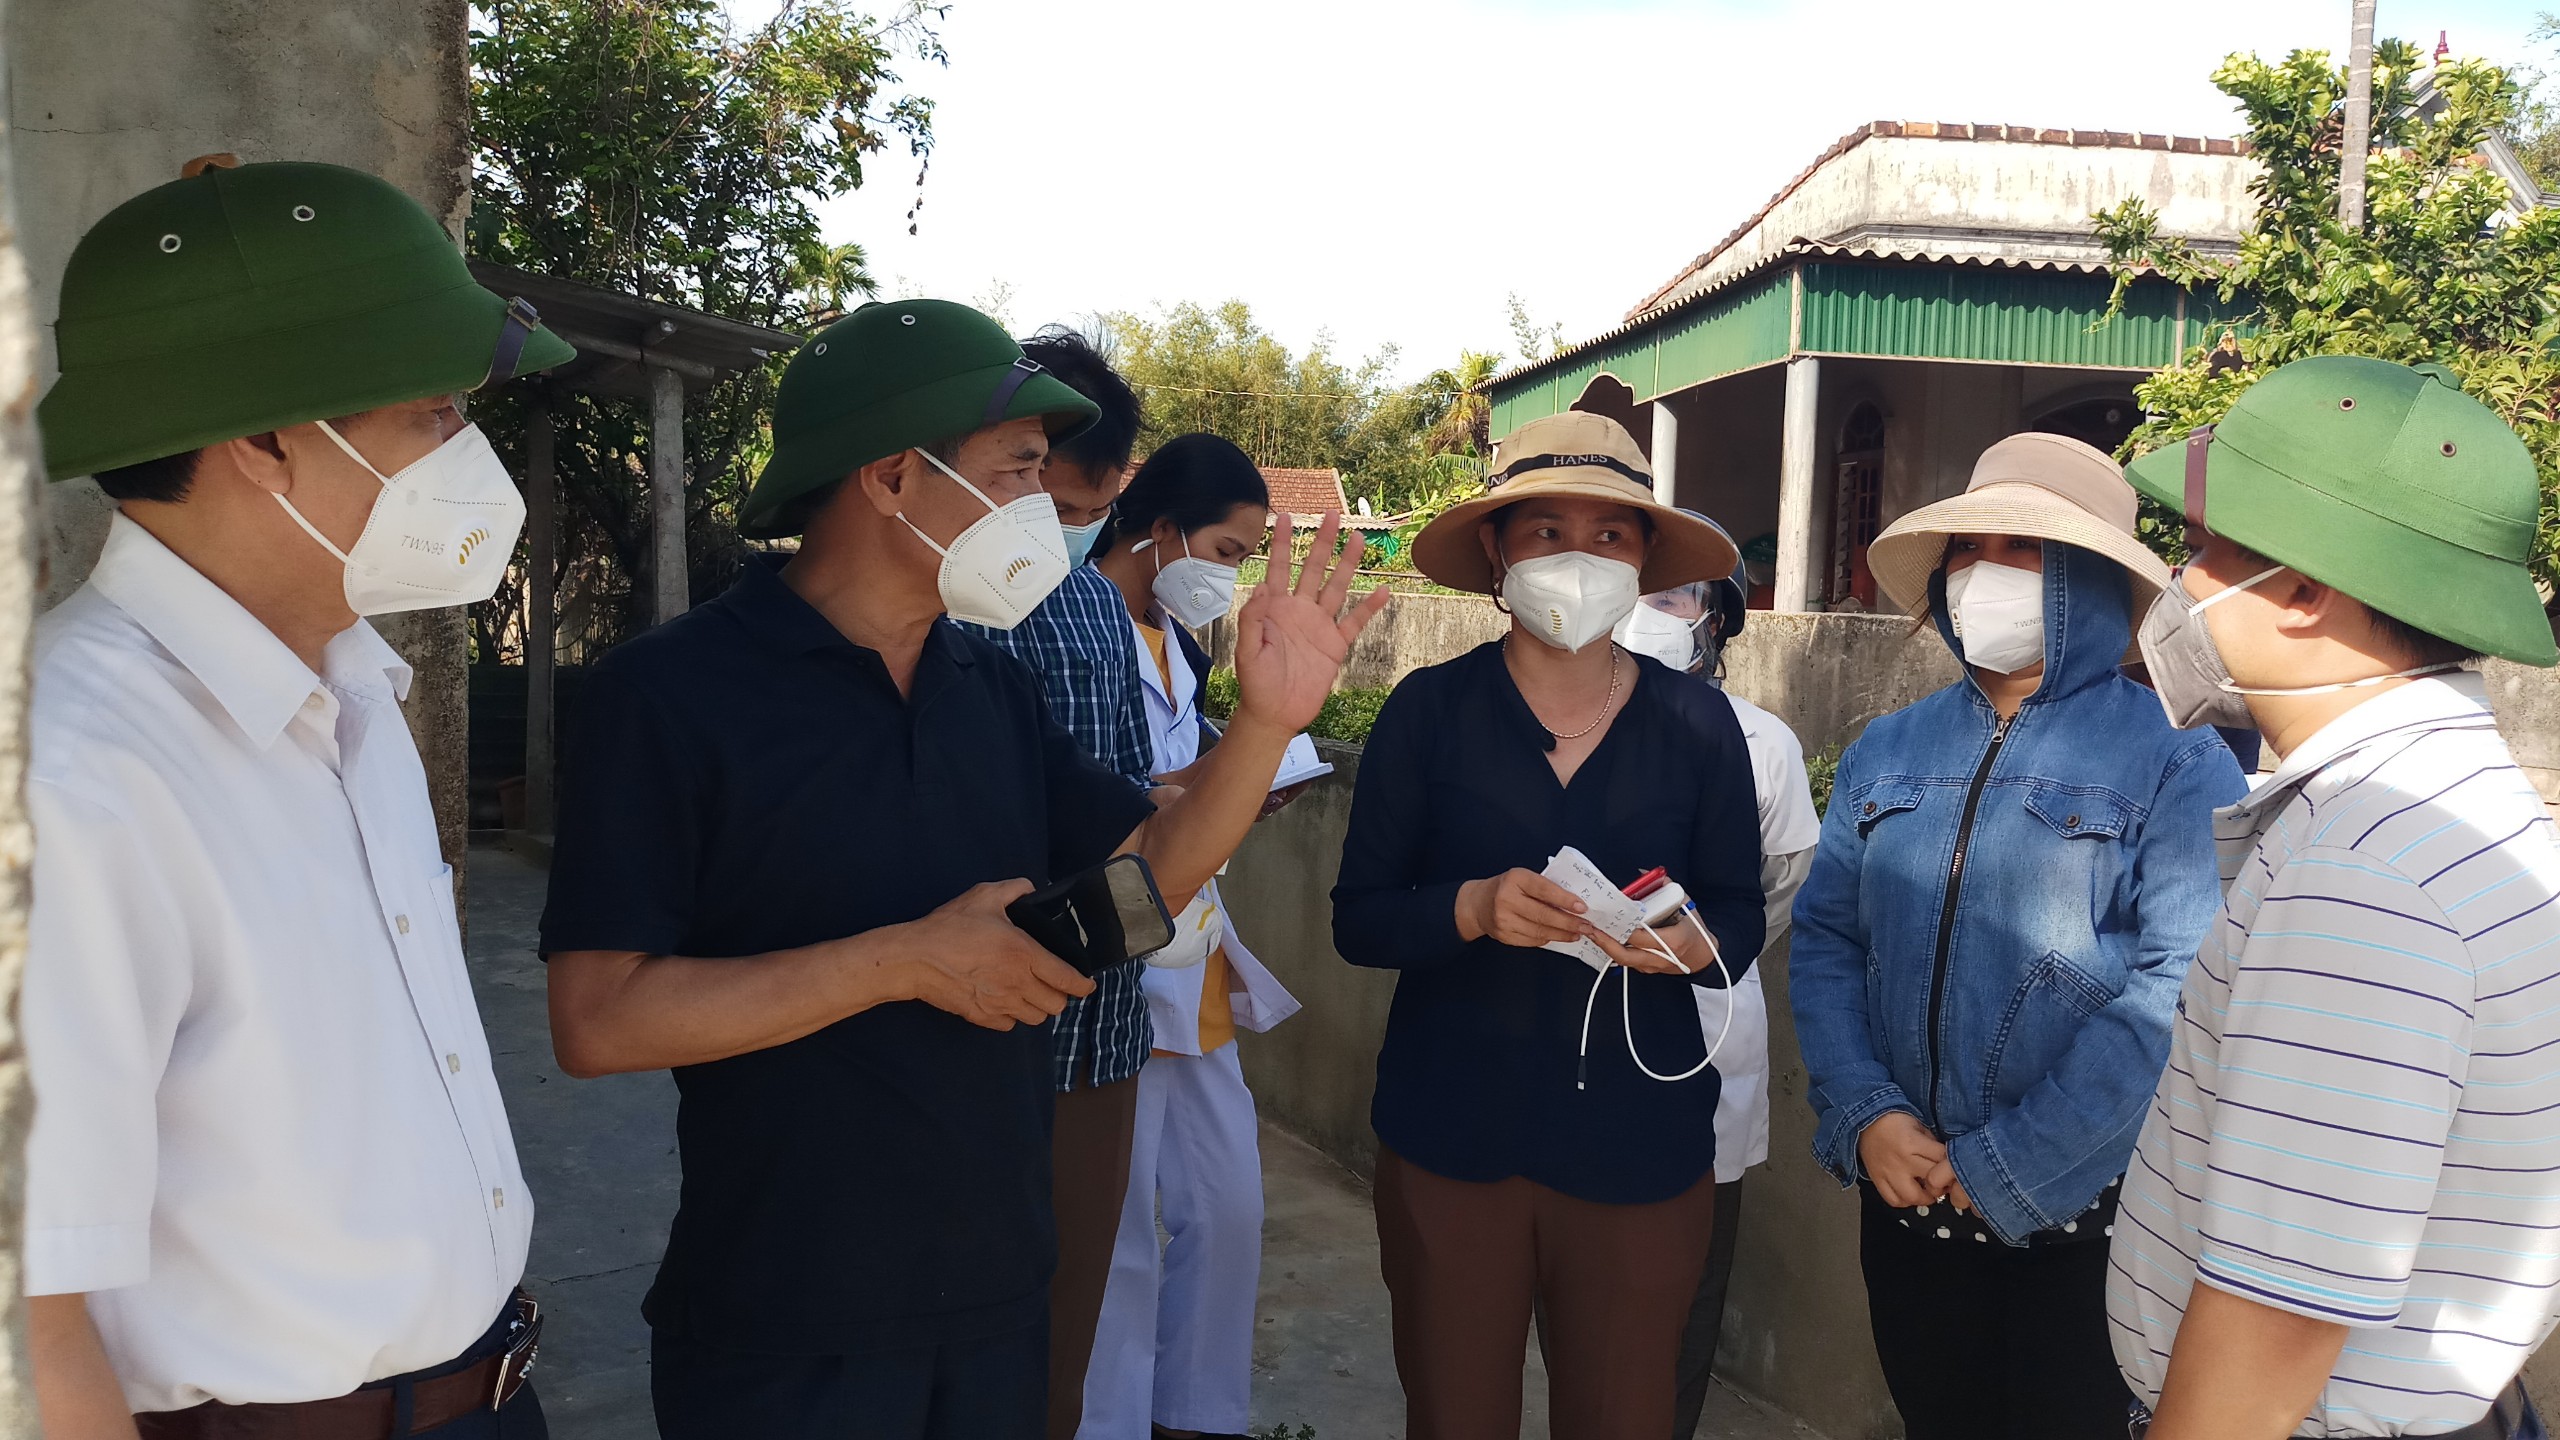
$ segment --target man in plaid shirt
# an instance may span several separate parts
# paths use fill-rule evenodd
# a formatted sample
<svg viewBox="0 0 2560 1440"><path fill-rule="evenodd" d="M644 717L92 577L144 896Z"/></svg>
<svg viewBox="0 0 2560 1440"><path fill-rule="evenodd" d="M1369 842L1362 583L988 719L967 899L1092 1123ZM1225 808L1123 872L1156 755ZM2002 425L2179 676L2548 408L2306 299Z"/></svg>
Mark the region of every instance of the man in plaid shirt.
<svg viewBox="0 0 2560 1440"><path fill-rule="evenodd" d="M969 627L1029 666L1039 678L1051 715L1104 764L1144 785L1153 761L1132 625L1118 588L1084 561L1127 478L1141 409L1133 390L1080 334L1054 327L1022 343L1027 356L1100 407L1101 415L1085 432L1051 447L1041 478L1058 511L1075 568L1047 599L1011 631ZM1082 1415L1084 1383L1130 1171L1139 1069L1151 1051L1152 1035L1138 967L1125 965L1102 973L1092 996L1071 1000L1056 1023L1053 1194L1059 1259L1051 1290L1048 1440L1072 1440Z"/></svg>

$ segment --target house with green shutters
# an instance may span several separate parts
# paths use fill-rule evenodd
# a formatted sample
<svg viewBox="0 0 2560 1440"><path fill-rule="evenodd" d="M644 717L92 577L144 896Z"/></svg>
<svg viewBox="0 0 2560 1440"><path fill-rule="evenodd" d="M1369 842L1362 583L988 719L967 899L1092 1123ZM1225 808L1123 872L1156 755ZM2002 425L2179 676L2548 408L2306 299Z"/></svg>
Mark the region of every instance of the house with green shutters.
<svg viewBox="0 0 2560 1440"><path fill-rule="evenodd" d="M1492 382L1493 433L1569 408L1617 417L1649 451L1663 496L1722 521L1747 546L1757 604L1784 610L1873 610L1879 602L1865 564L1866 545L1897 515L1962 489L1975 456L1998 438L2025 429L2059 430L2112 450L2139 421L2132 387L2192 345L2214 343L2234 307L2149 274L2134 281L2122 313L2107 317L2113 279L2089 225L2092 213L2138 195L2161 215L2161 228L2208 253L2231 253L2249 222L2255 167L2237 142L2166 135L1884 121L1851 131L1723 239L1635 303L1620 326Z"/></svg>

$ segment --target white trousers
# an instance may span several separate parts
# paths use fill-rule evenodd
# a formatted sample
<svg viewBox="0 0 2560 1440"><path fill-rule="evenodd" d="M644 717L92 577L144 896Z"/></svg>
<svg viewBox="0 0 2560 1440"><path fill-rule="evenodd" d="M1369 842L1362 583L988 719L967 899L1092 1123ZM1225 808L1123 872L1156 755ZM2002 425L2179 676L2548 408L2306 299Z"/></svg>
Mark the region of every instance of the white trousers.
<svg viewBox="0 0 2560 1440"><path fill-rule="evenodd" d="M1242 1434L1247 1425L1264 1206L1254 1106L1232 1042L1206 1056L1154 1055L1140 1072L1132 1171L1088 1375L1079 1440L1148 1440L1151 1421L1178 1430ZM1157 1213L1159 1201L1166 1240L1159 1247Z"/></svg>

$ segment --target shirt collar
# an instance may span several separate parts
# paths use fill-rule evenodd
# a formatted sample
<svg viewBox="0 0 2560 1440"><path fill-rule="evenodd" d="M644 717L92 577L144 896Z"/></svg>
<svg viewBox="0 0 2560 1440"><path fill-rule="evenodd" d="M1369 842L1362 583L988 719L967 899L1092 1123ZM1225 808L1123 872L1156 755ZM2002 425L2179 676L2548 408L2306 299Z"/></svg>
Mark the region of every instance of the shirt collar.
<svg viewBox="0 0 2560 1440"><path fill-rule="evenodd" d="M108 537L89 582L130 617L213 695L240 730L261 750L274 743L322 681L274 632L140 525L120 512L111 517ZM413 670L362 620L330 640L323 657L334 682L361 687L375 673L387 679L396 698L405 698Z"/></svg>
<svg viewBox="0 0 2560 1440"><path fill-rule="evenodd" d="M2333 719L2283 759L2275 773L2234 807L2243 811L2263 809L2279 797L2287 797L2325 767L2382 739L2443 729L2495 727L2495 720L2486 696L2485 680L2478 672L2465 670L2421 679L2389 690Z"/></svg>
<svg viewBox="0 0 2560 1440"><path fill-rule="evenodd" d="M724 602L746 629L789 653L801 654L840 649L851 650L876 658L876 652L853 642L781 577L787 556L751 555ZM945 658L966 668L974 658L946 616L936 620L922 650L924 659Z"/></svg>

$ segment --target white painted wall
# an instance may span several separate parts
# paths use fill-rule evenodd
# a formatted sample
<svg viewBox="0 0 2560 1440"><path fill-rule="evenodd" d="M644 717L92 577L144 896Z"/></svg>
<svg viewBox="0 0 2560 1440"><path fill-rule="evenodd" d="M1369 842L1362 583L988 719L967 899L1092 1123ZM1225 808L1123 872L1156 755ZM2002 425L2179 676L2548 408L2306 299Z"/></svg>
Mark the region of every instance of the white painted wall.
<svg viewBox="0 0 2560 1440"><path fill-rule="evenodd" d="M2105 258L2088 234L2091 213L2137 195L2159 212L2164 233L2207 242L2236 243L2254 209L2247 188L2259 168L2249 158L2118 147L1872 135L1828 161L1750 229L1656 303L1665 306L1750 268L1799 238L1824 242L1922 246L1934 252L2085 261Z"/></svg>

